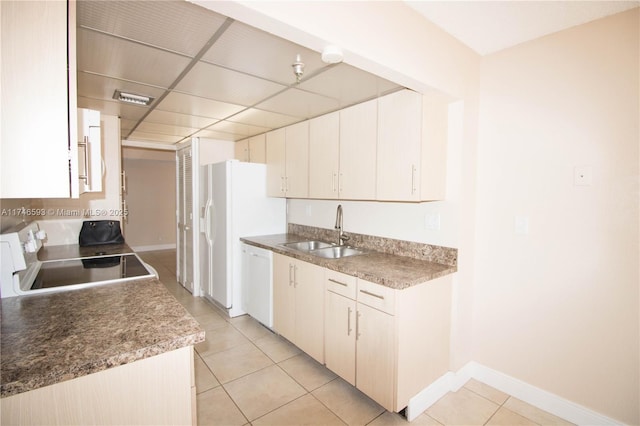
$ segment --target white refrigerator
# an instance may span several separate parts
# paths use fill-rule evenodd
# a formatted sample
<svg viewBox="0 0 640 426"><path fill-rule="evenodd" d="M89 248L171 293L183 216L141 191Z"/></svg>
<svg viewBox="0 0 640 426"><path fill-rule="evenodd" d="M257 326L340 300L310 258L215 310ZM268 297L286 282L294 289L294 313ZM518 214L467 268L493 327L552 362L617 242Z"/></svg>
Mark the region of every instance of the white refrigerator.
<svg viewBox="0 0 640 426"><path fill-rule="evenodd" d="M223 162L201 166L199 198L200 231L199 250L200 294L212 301L228 312L231 317L245 314L242 301L242 258L241 237L286 233L286 199L280 198L266 197L266 165L230 160Z"/></svg>

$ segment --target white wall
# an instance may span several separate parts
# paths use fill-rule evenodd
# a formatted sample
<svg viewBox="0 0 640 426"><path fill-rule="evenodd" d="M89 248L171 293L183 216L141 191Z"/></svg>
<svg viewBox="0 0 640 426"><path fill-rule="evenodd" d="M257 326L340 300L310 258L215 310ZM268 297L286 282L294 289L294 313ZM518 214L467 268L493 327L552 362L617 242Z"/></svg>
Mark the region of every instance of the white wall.
<svg viewBox="0 0 640 426"><path fill-rule="evenodd" d="M475 361L626 423L640 424L639 315L639 232L638 228L639 124L639 15L637 9L554 34L483 58L480 100L478 167L476 271L473 326ZM593 176L591 186L577 186L574 182L575 167L588 166ZM523 235L515 229L515 218L528 218L529 232Z"/></svg>

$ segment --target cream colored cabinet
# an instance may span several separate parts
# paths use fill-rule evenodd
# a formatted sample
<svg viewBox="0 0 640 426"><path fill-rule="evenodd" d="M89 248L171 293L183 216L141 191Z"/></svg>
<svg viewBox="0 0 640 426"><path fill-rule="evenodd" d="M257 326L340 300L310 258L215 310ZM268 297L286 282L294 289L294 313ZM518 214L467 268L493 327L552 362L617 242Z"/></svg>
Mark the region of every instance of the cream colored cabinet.
<svg viewBox="0 0 640 426"><path fill-rule="evenodd" d="M308 186L309 176L308 172L309 154L309 122L305 121L270 132L266 133L267 190L267 195L275 197L308 198Z"/></svg>
<svg viewBox="0 0 640 426"><path fill-rule="evenodd" d="M376 196L378 200L399 201L419 201L444 199L445 193L447 120L447 103L434 95L425 96L409 90L402 90L378 99L378 123Z"/></svg>
<svg viewBox="0 0 640 426"><path fill-rule="evenodd" d="M261 134L256 136L235 142L235 158L242 162L262 163L266 163L266 134Z"/></svg>
<svg viewBox="0 0 640 426"><path fill-rule="evenodd" d="M373 100L344 109L340 111L340 154L339 191L341 199L366 200L374 200L376 196L377 120L377 100Z"/></svg>
<svg viewBox="0 0 640 426"><path fill-rule="evenodd" d="M308 172L309 156L309 121L304 121L285 128L286 132L286 196L292 198L308 198L308 184L309 176Z"/></svg>
<svg viewBox="0 0 640 426"><path fill-rule="evenodd" d="M325 319L325 363L327 367L352 385L356 385L356 304L355 300L356 288L356 278L334 271L326 270Z"/></svg>
<svg viewBox="0 0 640 426"><path fill-rule="evenodd" d="M273 262L273 324L274 330L297 346L302 350L320 362L324 362L324 339L323 334L324 322L324 269L306 262L300 261L290 257L274 253Z"/></svg>
<svg viewBox="0 0 640 426"><path fill-rule="evenodd" d="M235 142L234 151L235 160L236 159L242 162L250 162L249 149L249 139L246 139Z"/></svg>
<svg viewBox="0 0 640 426"><path fill-rule="evenodd" d="M373 100L310 120L309 155L309 198L334 199L375 200L376 180L377 101Z"/></svg>
<svg viewBox="0 0 640 426"><path fill-rule="evenodd" d="M340 158L340 116L338 112L335 112L309 120L309 198L332 199L339 199Z"/></svg>
<svg viewBox="0 0 640 426"><path fill-rule="evenodd" d="M2 87L0 178L0 198L59 198L78 197L79 193L76 135L77 130L76 103L77 88L76 84L75 1L41 1L37 2L17 1L4 1L0 3L1 35L1 65Z"/></svg>
<svg viewBox="0 0 640 426"><path fill-rule="evenodd" d="M286 135L285 128L281 128L267 133L266 138L267 175L267 195L274 197L286 197Z"/></svg>
<svg viewBox="0 0 640 426"><path fill-rule="evenodd" d="M256 136L251 137L248 141L249 161L253 163L266 163L266 134L261 134Z"/></svg>
<svg viewBox="0 0 640 426"><path fill-rule="evenodd" d="M326 270L325 313L325 358L327 367L366 394L388 410L398 412L408 405L410 399L448 371L451 293L451 277L444 277L402 290L397 290L361 279Z"/></svg>

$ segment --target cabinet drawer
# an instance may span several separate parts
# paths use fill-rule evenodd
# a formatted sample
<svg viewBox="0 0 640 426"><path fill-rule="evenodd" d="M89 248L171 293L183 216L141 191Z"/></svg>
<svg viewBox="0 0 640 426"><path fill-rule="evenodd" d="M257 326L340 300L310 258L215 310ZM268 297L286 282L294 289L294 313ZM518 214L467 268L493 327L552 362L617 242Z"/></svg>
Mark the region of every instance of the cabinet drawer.
<svg viewBox="0 0 640 426"><path fill-rule="evenodd" d="M326 289L354 300L356 299L356 284L357 278L346 274L327 269L326 276Z"/></svg>
<svg viewBox="0 0 640 426"><path fill-rule="evenodd" d="M374 283L361 279L357 279L357 301L361 303L392 315L395 315L395 302L396 290Z"/></svg>

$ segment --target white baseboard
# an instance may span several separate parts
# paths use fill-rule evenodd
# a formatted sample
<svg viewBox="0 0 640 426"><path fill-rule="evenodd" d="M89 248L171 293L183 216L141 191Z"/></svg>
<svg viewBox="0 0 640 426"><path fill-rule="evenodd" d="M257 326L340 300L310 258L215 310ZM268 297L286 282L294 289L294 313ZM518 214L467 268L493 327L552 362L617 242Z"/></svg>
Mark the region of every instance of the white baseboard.
<svg viewBox="0 0 640 426"><path fill-rule="evenodd" d="M474 362L470 362L457 372L448 372L411 399L406 411L407 420L412 421L437 401L449 391L457 391L471 378L495 388L538 408L577 425L620 425L621 423L575 403L500 372Z"/></svg>
<svg viewBox="0 0 640 426"><path fill-rule="evenodd" d="M131 246L134 252L156 251L163 250L176 249L176 245L175 243L173 244L152 245L138 246Z"/></svg>

